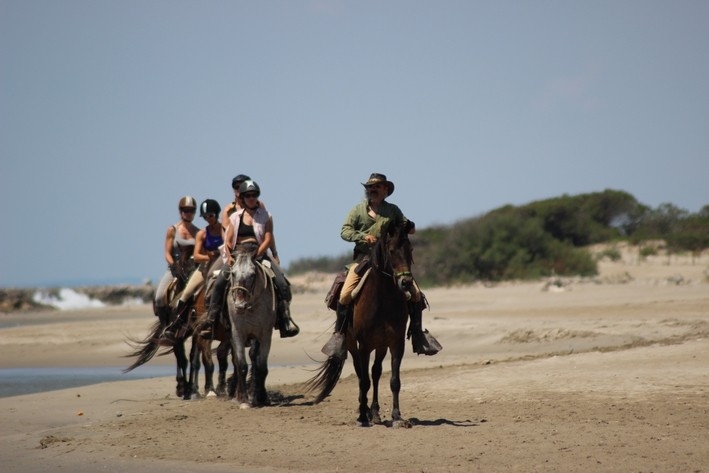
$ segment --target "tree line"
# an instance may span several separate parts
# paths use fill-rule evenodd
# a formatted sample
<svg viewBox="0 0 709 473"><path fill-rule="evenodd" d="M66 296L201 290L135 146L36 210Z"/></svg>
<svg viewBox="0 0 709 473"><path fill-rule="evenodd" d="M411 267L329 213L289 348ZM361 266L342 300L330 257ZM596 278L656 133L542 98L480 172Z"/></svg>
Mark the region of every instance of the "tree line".
<svg viewBox="0 0 709 473"><path fill-rule="evenodd" d="M602 192L562 196L533 202L522 206L506 205L479 216L462 220L450 225L441 225L417 230L411 238L414 248L414 272L419 283L424 286L518 279L533 279L554 275L568 276L572 275L591 276L597 273L597 260L587 249L587 245L625 241L639 245L652 240L664 240L668 252L690 252L697 254L709 247L709 205L705 205L698 213L691 213L667 202L654 209L639 202L628 192L607 189ZM336 257L303 258L292 262L287 271L293 275L309 271L338 272L352 261L349 253Z"/></svg>

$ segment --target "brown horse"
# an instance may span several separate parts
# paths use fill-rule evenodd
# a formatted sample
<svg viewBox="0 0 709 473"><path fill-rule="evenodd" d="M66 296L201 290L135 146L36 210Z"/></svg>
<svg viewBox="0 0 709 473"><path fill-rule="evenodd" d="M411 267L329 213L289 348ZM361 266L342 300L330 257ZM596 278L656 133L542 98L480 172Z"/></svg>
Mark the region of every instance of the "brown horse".
<svg viewBox="0 0 709 473"><path fill-rule="evenodd" d="M198 348L191 353L190 374L190 386L198 386L198 373L200 369L200 364L204 366L205 372L205 379L204 392L206 397L226 395L226 375L229 365L228 355L231 349L231 342L229 329L222 318L214 324L213 334L212 338L205 338L200 335L200 329L207 320L207 313L204 303L207 291L206 285L201 292L202 305L199 304L200 296L195 306L198 314L192 341L193 345ZM213 383L214 367L212 344L215 340L220 342L217 348L217 358L219 365L218 383L216 389Z"/></svg>
<svg viewBox="0 0 709 473"><path fill-rule="evenodd" d="M190 257L191 253L186 251L181 253L180 258L175 262L178 266L178 271L182 276L175 279L168 289L166 296L168 302L167 306L171 308L167 325L173 325L177 331L174 344L159 355L165 355L173 352L176 359L176 396L189 400L192 395L197 393L197 389L190 384L187 374L188 360L185 348L185 342L192 334L196 313L194 309L195 295L189 300L180 321L177 320L177 314L174 309L191 271L194 267L194 263ZM141 340L128 338L127 342L135 350L125 357L138 358L128 367L122 371L126 373L150 361L158 351L160 347L159 340L166 326L158 319L151 328L148 336ZM195 350L194 344L191 350Z"/></svg>
<svg viewBox="0 0 709 473"><path fill-rule="evenodd" d="M382 372L382 363L388 351L391 356L391 371L390 386L393 398L392 426L409 426L408 421L402 419L399 406L400 378L400 367L405 350L406 326L408 318L407 295L413 283L410 267L412 263L412 247L405 228L392 224L384 230L370 254L370 271L364 276L360 291L353 303L353 316L346 332L347 348L353 359L353 365L359 380L359 416L356 423L361 426L382 423L379 410L379 382ZM315 403L322 401L334 388L340 376L344 361L331 356L322 364L317 375L305 383L309 391L319 390ZM371 370L371 381L369 373L370 354L373 350L375 355ZM368 407L368 391L373 385L372 402Z"/></svg>

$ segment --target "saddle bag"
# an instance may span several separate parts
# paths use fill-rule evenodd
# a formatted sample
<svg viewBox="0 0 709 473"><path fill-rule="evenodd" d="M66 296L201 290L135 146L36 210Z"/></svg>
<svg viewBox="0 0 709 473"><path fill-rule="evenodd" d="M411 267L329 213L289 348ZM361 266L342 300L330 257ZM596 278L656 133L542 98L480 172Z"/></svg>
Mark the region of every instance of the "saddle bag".
<svg viewBox="0 0 709 473"><path fill-rule="evenodd" d="M325 303L328 308L334 311L337 311L337 306L341 291L344 285L345 280L347 275L347 271L345 271L337 274L330 289L327 294L325 299Z"/></svg>

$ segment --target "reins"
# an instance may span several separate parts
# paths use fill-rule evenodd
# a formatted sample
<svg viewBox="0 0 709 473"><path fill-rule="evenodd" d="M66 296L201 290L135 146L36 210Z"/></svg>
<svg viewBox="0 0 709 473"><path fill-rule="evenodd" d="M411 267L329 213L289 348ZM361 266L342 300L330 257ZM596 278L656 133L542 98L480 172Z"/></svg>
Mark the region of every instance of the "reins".
<svg viewBox="0 0 709 473"><path fill-rule="evenodd" d="M373 267L382 274L392 279L395 285L399 286L397 282L400 278L407 277L413 277L411 270L394 272L393 266L390 260L390 253L387 247L388 243L388 236L384 239L380 240L376 249L377 256L373 258L374 262ZM386 269L381 268L386 266Z"/></svg>
<svg viewBox="0 0 709 473"><path fill-rule="evenodd" d="M256 282L257 279L261 279L263 283L263 287L260 289L264 290L268 288L269 277L267 276L265 268L251 257L252 264L254 265L254 285L253 290L242 285L236 284L235 278L236 278L234 271L230 272L230 291L232 295L232 300L236 303L236 295L239 290L246 294L247 303L247 307L251 307L254 301L260 293L256 291L257 287Z"/></svg>

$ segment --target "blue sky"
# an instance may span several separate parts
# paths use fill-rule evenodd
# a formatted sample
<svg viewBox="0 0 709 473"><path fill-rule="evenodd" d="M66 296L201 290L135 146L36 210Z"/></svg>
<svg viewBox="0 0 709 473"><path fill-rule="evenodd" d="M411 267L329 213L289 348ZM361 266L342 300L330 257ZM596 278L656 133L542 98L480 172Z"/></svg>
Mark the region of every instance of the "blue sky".
<svg viewBox="0 0 709 473"><path fill-rule="evenodd" d="M409 1L188 1L0 0L0 198L6 211L0 234L0 288L77 282L86 283L156 281L165 268L161 247L168 226L178 221L177 201L183 194L229 202L231 177L249 173L261 186L263 199L274 216L279 251L285 266L298 258L341 255L352 248L338 237L346 213L362 196L361 184L371 172L385 173L397 184L392 200L421 228L476 216L498 207L562 195L619 189L654 207L667 201L694 213L709 202L709 1Z"/></svg>

